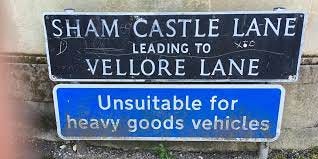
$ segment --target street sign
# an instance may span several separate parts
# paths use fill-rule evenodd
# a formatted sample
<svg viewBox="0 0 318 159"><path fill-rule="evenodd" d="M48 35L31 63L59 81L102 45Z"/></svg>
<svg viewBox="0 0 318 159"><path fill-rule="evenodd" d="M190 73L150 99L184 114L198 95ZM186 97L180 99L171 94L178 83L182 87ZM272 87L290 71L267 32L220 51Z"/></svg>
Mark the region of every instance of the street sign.
<svg viewBox="0 0 318 159"><path fill-rule="evenodd" d="M134 84L130 85L124 84L111 85L99 84L60 84L54 87L53 93L58 135L63 139L68 140L157 140L180 141L236 141L259 142L271 142L278 138L280 131L283 109L285 93L284 88L278 85L158 85L138 85Z"/></svg>
<svg viewBox="0 0 318 159"><path fill-rule="evenodd" d="M44 14L44 21L49 72L52 81L117 81L142 82L147 80L165 82L278 82L291 82L297 80L300 61L305 19L305 14L297 12L274 12L202 12L136 13L99 13L77 12L53 12Z"/></svg>

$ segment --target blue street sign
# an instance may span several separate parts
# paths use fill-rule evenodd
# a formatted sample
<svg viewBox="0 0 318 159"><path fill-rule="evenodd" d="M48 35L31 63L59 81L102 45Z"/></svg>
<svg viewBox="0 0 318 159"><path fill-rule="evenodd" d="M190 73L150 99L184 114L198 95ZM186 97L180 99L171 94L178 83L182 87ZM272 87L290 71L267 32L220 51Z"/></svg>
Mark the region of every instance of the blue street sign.
<svg viewBox="0 0 318 159"><path fill-rule="evenodd" d="M54 87L53 92L58 135L63 139L68 140L157 140L180 141L236 141L259 142L270 142L275 140L279 137L285 93L284 88L278 85L168 85L153 84L133 85L128 85L122 84L118 85L92 84L61 84Z"/></svg>

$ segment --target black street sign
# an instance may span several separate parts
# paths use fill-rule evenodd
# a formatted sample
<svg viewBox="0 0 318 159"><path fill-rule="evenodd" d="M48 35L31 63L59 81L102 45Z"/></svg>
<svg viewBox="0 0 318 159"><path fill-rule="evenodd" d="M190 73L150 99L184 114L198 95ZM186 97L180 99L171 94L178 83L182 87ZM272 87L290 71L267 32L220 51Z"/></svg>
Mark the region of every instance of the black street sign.
<svg viewBox="0 0 318 159"><path fill-rule="evenodd" d="M164 82L291 82L297 80L300 61L305 20L305 14L293 12L276 12L236 12L222 13L204 12L196 13L192 12L176 13L171 12L167 13L95 13L73 12L45 13L44 18L47 50L50 78L54 81L103 81L107 82L116 81L141 82L146 80Z"/></svg>

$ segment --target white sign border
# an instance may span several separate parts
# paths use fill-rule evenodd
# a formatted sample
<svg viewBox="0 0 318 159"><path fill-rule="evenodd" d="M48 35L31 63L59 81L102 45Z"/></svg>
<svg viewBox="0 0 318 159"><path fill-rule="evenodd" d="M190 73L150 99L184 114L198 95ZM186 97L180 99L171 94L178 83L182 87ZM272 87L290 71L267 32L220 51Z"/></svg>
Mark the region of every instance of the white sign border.
<svg viewBox="0 0 318 159"><path fill-rule="evenodd" d="M53 94L54 106L56 121L57 129L57 133L60 138L64 140L120 140L143 141L217 141L252 142L272 142L278 139L280 133L285 97L285 89L280 85L256 84L247 85L241 84L214 84L216 85L206 84L161 84L57 84L53 89ZM281 94L279 108L277 124L276 134L274 138L217 138L195 137L67 137L62 135L61 131L58 101L57 96L57 90L60 88L146 88L144 89L152 88L150 89L157 88L177 88L175 89L184 88L190 89L195 88L215 88L232 89L238 88L243 89L241 88L251 89L255 88L256 89L269 89L276 88L280 90Z"/></svg>
<svg viewBox="0 0 318 159"><path fill-rule="evenodd" d="M46 56L48 65L49 78L53 81L60 82L64 81L75 82L140 82L140 83L149 81L154 82L164 82L166 83L171 82L175 82L179 83L186 82L196 83L203 82L211 83L226 82L241 82L245 83L258 82L296 82L299 78L299 70L301 62L301 58L304 48L304 39L305 29L307 28L308 18L308 13L303 11L231 11L227 12L43 12L43 25L45 37L46 52ZM300 44L299 54L296 75L291 75L291 78L287 79L106 79L108 78L102 79L70 79L56 78L51 72L51 68L50 61L48 44L47 31L45 25L45 16L48 15L205 15L208 14L304 14L304 21L302 30L302 34Z"/></svg>

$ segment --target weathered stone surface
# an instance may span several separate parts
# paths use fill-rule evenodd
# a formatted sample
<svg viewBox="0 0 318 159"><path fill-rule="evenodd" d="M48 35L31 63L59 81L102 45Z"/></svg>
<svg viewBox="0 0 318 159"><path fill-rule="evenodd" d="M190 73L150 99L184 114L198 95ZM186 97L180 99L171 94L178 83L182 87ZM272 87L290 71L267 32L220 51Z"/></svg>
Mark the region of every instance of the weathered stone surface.
<svg viewBox="0 0 318 159"><path fill-rule="evenodd" d="M272 8L279 7L283 7L289 10L301 10L306 11L310 9L311 4L311 0L304 0L301 2L297 0L260 0L256 1L254 0L234 0L236 1L230 0L224 0L220 1L218 0L210 0L210 9L213 11L270 11L274 9Z"/></svg>
<svg viewBox="0 0 318 159"><path fill-rule="evenodd" d="M313 127L317 126L318 122L318 118L317 114L318 110L318 100L314 100L318 98L318 83L314 84L305 84L283 85L286 89L287 94L286 95L286 99L282 123L282 127L285 128L301 129L304 128Z"/></svg>
<svg viewBox="0 0 318 159"><path fill-rule="evenodd" d="M318 82L318 65L302 65L300 66L299 79L296 83L297 84L317 84ZM289 83L292 85L295 83Z"/></svg>
<svg viewBox="0 0 318 159"><path fill-rule="evenodd" d="M273 149L305 149L313 147L318 145L318 128L316 127L312 128L303 128L283 129L282 133L279 139L276 141L270 144L270 147Z"/></svg>
<svg viewBox="0 0 318 159"><path fill-rule="evenodd" d="M310 10L307 11L308 15L309 15L308 20L307 26L305 34L304 49L305 55L311 55L318 56L318 47L317 43L318 39L318 30L317 32L318 24L318 17L317 19L318 13L318 1L316 0L312 0L312 3L310 7Z"/></svg>
<svg viewBox="0 0 318 159"><path fill-rule="evenodd" d="M75 1L71 0L57 1L27 0L22 1L14 0L10 0L6 4L12 18L10 26L12 33L6 36L14 36L12 43L14 43L16 47L10 47L0 51L0 52L15 53L43 54L43 50L45 50L44 37L42 19L42 13L52 11L62 11L66 8L73 8L77 11L102 12L153 12L194 11L198 12L203 11L270 11L276 7L284 7L292 11L306 11L309 15L309 21L305 37L305 55L318 55L316 42L318 33L316 29L318 26L317 17L316 19L318 3L316 0L305 0L301 1L297 0L234 0L204 0L152 0L105 0ZM4 39L9 39L9 37L4 37Z"/></svg>
<svg viewBox="0 0 318 159"><path fill-rule="evenodd" d="M14 64L8 64L10 69L9 72L10 81L8 81L8 86L9 84L10 88L9 92L11 97L21 99L24 101L32 101L51 102L52 100L52 89L54 85L54 84L48 77L47 65L45 64L24 64L16 63Z"/></svg>
<svg viewBox="0 0 318 159"><path fill-rule="evenodd" d="M286 90L286 95L285 104L282 123L282 128L303 129L303 128L316 127L318 124L318 118L317 114L318 110L318 100L316 100L318 97L318 65L302 65L300 71L300 80L296 83L285 84L283 85ZM317 135L318 137L318 132Z"/></svg>

